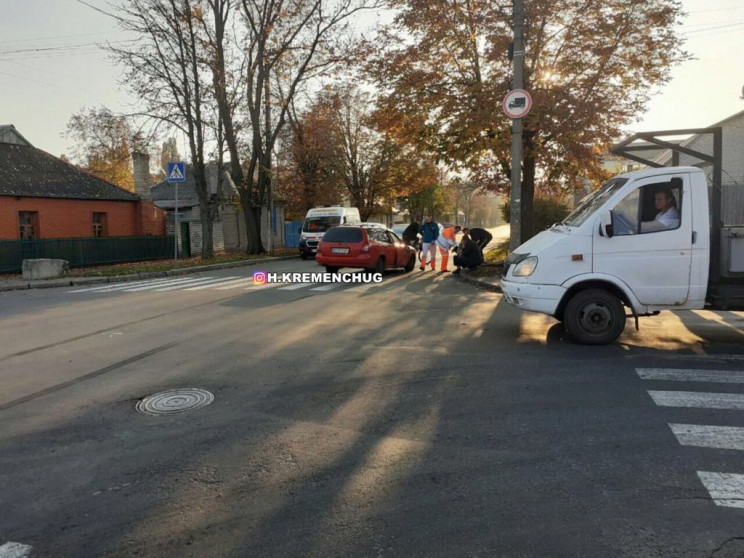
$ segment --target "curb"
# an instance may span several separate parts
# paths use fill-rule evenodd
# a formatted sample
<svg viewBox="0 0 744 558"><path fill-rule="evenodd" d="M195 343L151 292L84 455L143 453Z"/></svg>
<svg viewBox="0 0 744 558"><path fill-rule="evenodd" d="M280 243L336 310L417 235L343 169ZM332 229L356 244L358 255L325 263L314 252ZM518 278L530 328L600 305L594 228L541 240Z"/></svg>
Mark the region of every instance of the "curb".
<svg viewBox="0 0 744 558"><path fill-rule="evenodd" d="M463 270L456 276L462 282L474 285L482 289L497 293L502 293L500 283L494 283L489 281L485 281L468 275Z"/></svg>
<svg viewBox="0 0 744 558"><path fill-rule="evenodd" d="M0 292L10 291L92 285L98 284L126 282L130 281L186 275L201 272L249 266L299 258L298 254L294 256L284 256L236 261L210 265L177 269L164 271L149 272L125 275L113 276L55 279L32 281L7 285L0 284Z"/></svg>

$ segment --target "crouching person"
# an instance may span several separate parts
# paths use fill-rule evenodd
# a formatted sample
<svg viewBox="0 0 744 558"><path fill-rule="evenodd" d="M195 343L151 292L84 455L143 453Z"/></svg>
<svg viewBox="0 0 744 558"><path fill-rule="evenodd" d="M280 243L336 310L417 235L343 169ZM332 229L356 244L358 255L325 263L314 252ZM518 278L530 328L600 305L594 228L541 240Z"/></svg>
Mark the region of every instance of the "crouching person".
<svg viewBox="0 0 744 558"><path fill-rule="evenodd" d="M477 243L472 240L469 233L469 228L463 229L463 235L460 244L459 254L454 257L454 263L457 269L453 273L459 273L461 268L468 270L475 269L484 262L483 254Z"/></svg>

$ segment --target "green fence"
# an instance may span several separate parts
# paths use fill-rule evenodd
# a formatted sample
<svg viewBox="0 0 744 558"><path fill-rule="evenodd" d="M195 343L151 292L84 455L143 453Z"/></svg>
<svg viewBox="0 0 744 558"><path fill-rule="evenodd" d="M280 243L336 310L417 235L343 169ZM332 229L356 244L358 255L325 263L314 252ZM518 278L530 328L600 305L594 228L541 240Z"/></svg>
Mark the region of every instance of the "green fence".
<svg viewBox="0 0 744 558"><path fill-rule="evenodd" d="M142 236L138 237L76 238L9 241L0 241L0 273L16 273L21 271L23 259L50 258L68 260L70 267L74 267L172 258L174 254L174 236Z"/></svg>

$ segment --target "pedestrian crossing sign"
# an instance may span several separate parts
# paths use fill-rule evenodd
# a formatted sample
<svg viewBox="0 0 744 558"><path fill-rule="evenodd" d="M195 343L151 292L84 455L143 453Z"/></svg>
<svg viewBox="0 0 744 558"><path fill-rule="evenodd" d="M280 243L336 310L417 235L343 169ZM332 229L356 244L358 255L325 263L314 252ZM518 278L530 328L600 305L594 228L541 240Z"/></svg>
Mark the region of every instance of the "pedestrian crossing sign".
<svg viewBox="0 0 744 558"><path fill-rule="evenodd" d="M167 172L167 181L170 183L181 183L185 182L185 163L181 161L179 162L169 162Z"/></svg>

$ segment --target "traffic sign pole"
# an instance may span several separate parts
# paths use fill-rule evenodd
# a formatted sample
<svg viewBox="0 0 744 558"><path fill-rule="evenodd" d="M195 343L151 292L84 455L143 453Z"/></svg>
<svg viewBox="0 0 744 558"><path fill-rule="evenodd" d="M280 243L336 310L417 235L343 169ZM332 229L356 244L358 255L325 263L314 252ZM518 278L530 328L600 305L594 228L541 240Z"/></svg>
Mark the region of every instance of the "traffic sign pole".
<svg viewBox="0 0 744 558"><path fill-rule="evenodd" d="M511 187L510 214L510 250L514 250L522 244L521 234L522 213L521 184L522 136L523 127L521 117L512 119ZM513 82L512 89L523 89L523 70L524 50L523 37L524 15L524 0L513 0L514 38L513 63Z"/></svg>
<svg viewBox="0 0 744 558"><path fill-rule="evenodd" d="M178 247L180 230L178 212L178 187L179 183L185 182L186 168L185 163L181 161L177 162L169 162L167 172L167 181L175 185L175 196L174 219L174 259L178 260Z"/></svg>
<svg viewBox="0 0 744 558"><path fill-rule="evenodd" d="M178 207L178 187L179 183L177 181L175 184L175 199L174 222L174 237L175 241L174 246L174 259L178 261L178 250L179 232Z"/></svg>

